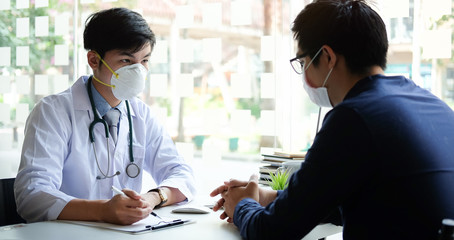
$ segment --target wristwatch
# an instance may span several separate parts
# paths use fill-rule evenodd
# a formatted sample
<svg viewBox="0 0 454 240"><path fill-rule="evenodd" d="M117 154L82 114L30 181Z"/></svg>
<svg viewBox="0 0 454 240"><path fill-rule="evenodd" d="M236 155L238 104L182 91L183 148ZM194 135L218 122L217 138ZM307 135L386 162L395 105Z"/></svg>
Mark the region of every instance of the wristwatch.
<svg viewBox="0 0 454 240"><path fill-rule="evenodd" d="M154 207L159 207L166 203L168 200L168 198L166 194L163 190L159 188L154 188L156 189L152 189L147 192L157 192L161 200L161 202L157 205Z"/></svg>

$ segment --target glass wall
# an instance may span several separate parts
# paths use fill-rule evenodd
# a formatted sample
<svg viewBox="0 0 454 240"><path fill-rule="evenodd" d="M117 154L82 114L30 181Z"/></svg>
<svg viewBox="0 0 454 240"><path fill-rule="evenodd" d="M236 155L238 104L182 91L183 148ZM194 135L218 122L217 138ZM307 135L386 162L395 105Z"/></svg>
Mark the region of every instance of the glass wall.
<svg viewBox="0 0 454 240"><path fill-rule="evenodd" d="M209 161L218 161L224 158L246 161L258 161L264 148L281 149L289 151L301 151L309 147L315 134L317 122L318 107L310 102L303 89L300 76L293 72L288 60L295 56L296 46L290 30L293 19L309 1L296 0L63 0L0 0L0 177L11 177L15 175L19 162L25 122L30 111L39 100L48 95L60 92L72 85L82 75L89 75L91 71L87 64L82 35L85 20L91 12L112 7L125 7L135 10L143 15L157 36L157 42L150 60L150 72L145 90L139 97L146 102L167 128L181 153L189 160L199 158ZM454 103L454 69L451 52L453 19L452 12L452 0L437 0L437 5L428 0L382 0L374 4L387 23L390 44L387 74L402 74L414 78L417 83L431 90L449 103ZM439 36L428 39L424 36Z"/></svg>

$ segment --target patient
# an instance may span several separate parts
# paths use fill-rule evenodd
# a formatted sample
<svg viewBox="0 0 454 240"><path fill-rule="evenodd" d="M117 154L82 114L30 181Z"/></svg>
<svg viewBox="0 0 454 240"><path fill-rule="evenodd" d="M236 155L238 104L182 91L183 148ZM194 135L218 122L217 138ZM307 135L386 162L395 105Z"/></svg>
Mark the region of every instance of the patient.
<svg viewBox="0 0 454 240"><path fill-rule="evenodd" d="M244 239L301 239L333 212L340 211L343 225L343 239L435 239L443 218L454 218L454 113L450 107L428 91L417 86L413 81L402 76L384 76L388 46L386 27L379 15L362 0L318 0L306 6L295 19L292 30L299 47L295 58L291 60L292 67L301 76L304 87L311 100L321 107L334 107L327 113L302 166L291 178L288 188L282 191L259 189L255 176L248 182L235 180L229 181L212 191L211 196L222 195L213 210L225 209L220 218L235 223Z"/></svg>

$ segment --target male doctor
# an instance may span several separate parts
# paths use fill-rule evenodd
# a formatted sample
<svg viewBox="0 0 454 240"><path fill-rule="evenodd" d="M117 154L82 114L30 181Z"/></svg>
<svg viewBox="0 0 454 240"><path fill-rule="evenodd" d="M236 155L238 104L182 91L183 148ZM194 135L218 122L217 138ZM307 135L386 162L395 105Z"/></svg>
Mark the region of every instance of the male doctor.
<svg viewBox="0 0 454 240"><path fill-rule="evenodd" d="M138 14L125 8L114 8L92 14L87 20L84 32L84 46L87 51L87 61L93 72L93 76L84 76L77 80L73 86L61 93L43 98L31 112L25 127L25 137L19 170L15 183L15 194L19 214L28 222L51 220L78 220L101 221L119 224L131 224L145 218L157 207L192 199L195 192L192 169L178 153L172 140L144 102L135 97L143 90L148 67L148 63L155 41L155 36L144 19ZM142 189L143 170L149 172L159 187L142 194L137 193ZM123 190L125 195L116 194L112 190L112 186Z"/></svg>

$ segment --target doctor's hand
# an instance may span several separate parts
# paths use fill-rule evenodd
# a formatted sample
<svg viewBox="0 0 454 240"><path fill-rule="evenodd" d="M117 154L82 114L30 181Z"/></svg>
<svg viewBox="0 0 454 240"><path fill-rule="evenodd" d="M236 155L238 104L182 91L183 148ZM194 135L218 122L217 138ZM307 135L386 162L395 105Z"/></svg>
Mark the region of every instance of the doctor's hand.
<svg viewBox="0 0 454 240"><path fill-rule="evenodd" d="M219 200L217 202L213 209L215 211L219 210L224 205L224 212L220 216L221 219L227 219L228 222L233 222L233 214L236 206L242 199L247 198L251 198L255 200L255 201L259 201L260 188L258 186L258 176L255 174L253 174L248 182L244 181L232 180L224 182L224 185L217 188L209 195L213 197L221 194L222 198Z"/></svg>
<svg viewBox="0 0 454 240"><path fill-rule="evenodd" d="M119 194L116 195L105 203L103 211L104 215L103 220L106 222L118 224L123 225L129 225L141 220L149 216L155 206L152 206L146 201L136 192L132 190L128 189L122 189L125 195Z"/></svg>

